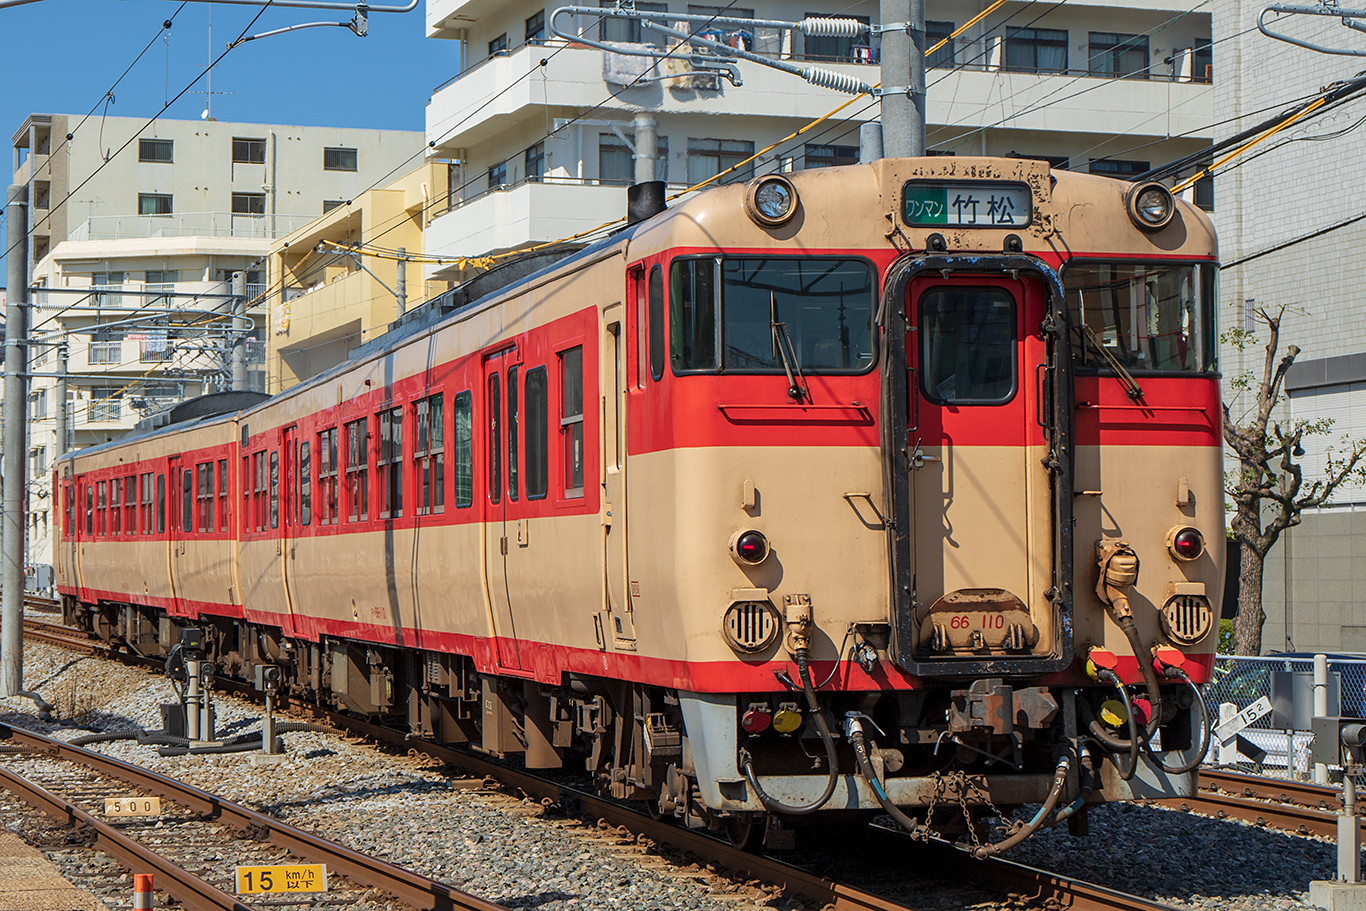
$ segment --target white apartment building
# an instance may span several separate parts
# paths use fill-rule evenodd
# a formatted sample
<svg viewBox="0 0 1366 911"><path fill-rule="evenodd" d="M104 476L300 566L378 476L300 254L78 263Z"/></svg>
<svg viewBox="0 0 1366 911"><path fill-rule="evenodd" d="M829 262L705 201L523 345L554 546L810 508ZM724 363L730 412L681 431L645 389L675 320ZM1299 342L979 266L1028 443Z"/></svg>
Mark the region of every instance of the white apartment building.
<svg viewBox="0 0 1366 911"><path fill-rule="evenodd" d="M30 294L29 477L29 564L50 564L54 510L49 472L57 452L105 442L127 432L142 418L202 392L225 388L230 380L228 299L232 272L246 271L253 329L246 348L252 388L264 388L265 260L272 242L422 161L422 133L206 121L157 121L145 129L142 118L91 118L80 127L78 116L33 114L13 135L13 181L29 189L29 285L46 287ZM60 449L56 437L58 356L64 347L68 374L67 439Z"/></svg>
<svg viewBox="0 0 1366 911"><path fill-rule="evenodd" d="M1302 350L1286 379L1288 401L1276 417L1282 424L1331 418L1330 432L1305 437L1301 461L1307 481L1322 476L1329 447L1341 452L1347 442L1366 438L1366 264L1359 253L1366 245L1361 188L1366 179L1366 132L1358 129L1366 112L1365 97L1297 123L1294 128L1264 142L1215 175L1218 206L1213 216L1221 237L1221 320L1224 326L1257 330L1257 341L1241 353L1227 343L1220 354L1227 396L1237 417L1249 401L1227 382L1246 370L1260 375L1267 335L1252 314L1258 306L1274 312L1285 305L1280 348L1294 344ZM1263 630L1263 651L1366 651L1366 483L1345 484L1328 506L1304 515L1302 525L1289 530L1267 558L1263 598L1268 618ZM1215 5L1215 36L1228 36L1215 46L1215 72L1229 75L1214 84L1221 125L1215 140L1246 130L1331 84L1360 74L1361 58L1326 55L1264 36L1255 29L1262 2L1229 0ZM1343 27L1335 17L1281 19L1276 29L1314 43L1366 52L1366 36Z"/></svg>
<svg viewBox="0 0 1366 911"><path fill-rule="evenodd" d="M436 155L453 161L449 209L436 216L426 236L429 254L476 255L571 235L624 215L626 187L632 180L632 117L646 111L658 119L658 176L679 189L714 175L831 111L851 97L807 84L800 77L740 60L741 86L691 73L674 61L659 65L553 37L548 25L555 8L538 1L427 0L428 36L462 42L462 70L432 92L427 111L427 135ZM1016 155L1047 159L1056 166L1128 177L1209 145L1214 110L1211 7L1185 0L1109 0L1082 5L1009 2L928 57L927 143L935 154ZM874 84L879 80L879 38L812 38L790 30L725 27L713 36L789 62L810 61ZM732 175L738 181L767 170L818 167L857 161L860 123L878 117L878 104L864 97L825 123ZM726 16L794 21L809 15L850 16L876 24L878 6L870 0L851 5L745 0L724 10ZM611 43L665 42L663 38L631 22L584 16L572 21L576 34ZM930 44L951 34L989 4L927 0L927 31ZM636 8L688 14L718 14L721 6L640 0Z"/></svg>

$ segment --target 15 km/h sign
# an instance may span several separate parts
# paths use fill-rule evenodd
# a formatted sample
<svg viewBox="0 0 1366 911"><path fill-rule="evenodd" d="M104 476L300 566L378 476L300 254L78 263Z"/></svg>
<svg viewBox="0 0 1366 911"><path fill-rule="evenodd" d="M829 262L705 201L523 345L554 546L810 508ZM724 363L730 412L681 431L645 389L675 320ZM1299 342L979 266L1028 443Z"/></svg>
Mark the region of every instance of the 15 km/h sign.
<svg viewBox="0 0 1366 911"><path fill-rule="evenodd" d="M326 866L321 864L294 864L296 865L236 866L236 891L241 894L322 892L327 890Z"/></svg>

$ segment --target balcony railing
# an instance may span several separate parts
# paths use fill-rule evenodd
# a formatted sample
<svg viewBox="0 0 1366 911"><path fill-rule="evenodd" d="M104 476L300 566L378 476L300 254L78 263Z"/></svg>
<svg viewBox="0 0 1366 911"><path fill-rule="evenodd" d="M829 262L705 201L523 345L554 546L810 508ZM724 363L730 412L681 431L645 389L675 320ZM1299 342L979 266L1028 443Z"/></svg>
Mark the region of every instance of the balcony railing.
<svg viewBox="0 0 1366 911"><path fill-rule="evenodd" d="M112 240L134 238L188 237L214 237L256 239L273 239L284 236L315 219L316 215L289 215L257 216L218 212L150 216L140 215L91 216L70 232L68 239L74 241Z"/></svg>
<svg viewBox="0 0 1366 911"><path fill-rule="evenodd" d="M514 182L510 181L478 192L460 199L453 199L446 211L452 211L475 202L494 193L508 192L530 184L543 184L548 185L627 188L632 181L625 179L611 179L581 178L551 175L545 175L538 177L525 177ZM676 192L687 189L688 184L667 183L668 192Z"/></svg>

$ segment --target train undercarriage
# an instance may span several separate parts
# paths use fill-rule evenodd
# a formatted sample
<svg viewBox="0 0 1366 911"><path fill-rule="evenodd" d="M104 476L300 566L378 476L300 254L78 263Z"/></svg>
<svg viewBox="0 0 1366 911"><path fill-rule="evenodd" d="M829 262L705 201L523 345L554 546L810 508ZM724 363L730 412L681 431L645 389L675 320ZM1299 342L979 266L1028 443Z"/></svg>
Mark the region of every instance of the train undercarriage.
<svg viewBox="0 0 1366 911"><path fill-rule="evenodd" d="M106 602L89 606L67 595L62 601L63 621L141 657L166 659L189 626L201 629L204 654L215 676L251 684L258 665L279 668L282 692L291 699L339 710L431 741L519 761L529 769L583 771L605 797L645 802L652 812L691 827L711 829L739 845L780 849L794 846L800 817L770 811L771 805L815 807L818 796L821 821L866 822L891 803L905 812L897 819L923 836L968 837L987 846L992 819L1006 821L1019 806L1042 803L1074 834L1086 834L1086 806L1097 802L1190 793L1191 775L1166 773L1157 763L1141 761L1128 781L1124 756L1087 750L1077 730L1112 708L1104 688L1060 688L981 678L917 691L819 691L820 713L810 711L799 686L786 693L695 694L613 679L566 674L558 686L478 673L470 657L331 638L313 642L285 638L279 629L230 618L205 616L193 621L144 606ZM1161 750L1190 750L1199 734L1190 687L1163 687Z"/></svg>

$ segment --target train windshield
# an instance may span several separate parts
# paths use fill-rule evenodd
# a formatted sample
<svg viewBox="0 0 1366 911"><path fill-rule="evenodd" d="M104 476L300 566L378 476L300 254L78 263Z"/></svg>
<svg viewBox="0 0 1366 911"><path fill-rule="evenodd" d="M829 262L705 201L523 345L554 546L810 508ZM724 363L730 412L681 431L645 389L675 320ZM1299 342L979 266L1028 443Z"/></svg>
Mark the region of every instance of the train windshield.
<svg viewBox="0 0 1366 911"><path fill-rule="evenodd" d="M808 257L728 257L674 260L670 272L670 314L671 360L674 373L699 372L784 373L782 346L789 342L803 372L810 374L843 374L866 372L874 363L875 274L864 260Z"/></svg>
<svg viewBox="0 0 1366 911"><path fill-rule="evenodd" d="M1078 367L1112 370L1114 361L1131 373L1203 373L1217 370L1214 284L1217 267L1211 264L1142 263L1074 260L1064 269L1063 278L1073 335L1073 358Z"/></svg>

